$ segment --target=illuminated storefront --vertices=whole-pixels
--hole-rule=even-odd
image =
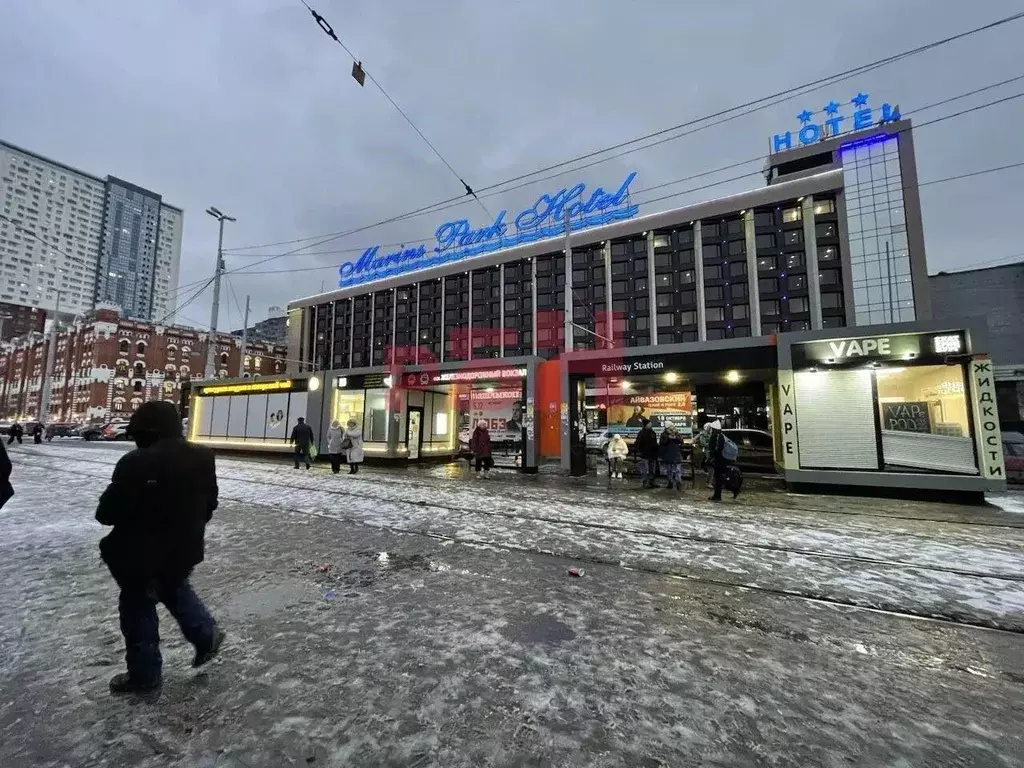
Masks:
[[[726,427],[766,436],[778,469],[789,485],[864,486],[974,492],[994,492],[1006,487],[991,361],[984,352],[985,328],[974,324],[953,328],[930,321],[858,328],[858,335],[834,331],[785,334],[774,337],[667,346],[651,349],[579,352],[565,357],[561,376],[564,402],[562,467],[574,475],[588,472],[585,454],[595,412],[606,414],[603,426],[632,439],[644,417],[658,430],[673,425],[689,438],[691,429],[710,419],[721,419]],[[714,409],[716,401],[729,402],[728,408]]]
[[[311,413],[318,413],[322,395],[321,388],[322,380],[317,376],[279,377],[195,382],[190,389],[188,440],[220,449],[259,452],[286,452],[291,450],[289,436],[299,416],[310,420]]]

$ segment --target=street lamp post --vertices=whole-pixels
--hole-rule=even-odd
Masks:
[[[212,206],[205,211],[219,221],[219,232],[217,258],[214,281],[210,336],[207,348],[207,354],[205,378],[212,379],[216,377],[216,346],[218,323],[221,277],[225,268],[222,255],[223,245],[224,224],[226,220],[233,222],[237,220],[223,213],[218,209]]]

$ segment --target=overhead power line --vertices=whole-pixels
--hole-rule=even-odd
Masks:
[[[638,190],[633,194],[640,194],[646,191],[652,191],[688,181],[709,176],[764,160],[762,155],[750,159],[734,163],[714,169]],[[637,201],[637,204],[649,204],[733,182],[760,175],[761,171],[758,170],[742,174],[655,198]],[[1024,96],[1024,92],[1021,92],[924,122],[914,128],[917,130],[971,113],[995,106]],[[314,245],[300,247],[284,253],[268,256],[252,264],[230,270],[226,273],[255,274],[251,270],[255,267],[306,250]],[[316,244],[321,245],[336,238],[330,237]],[[899,129],[894,134],[895,136],[909,129]]]
[[[687,121],[563,161],[480,188],[478,192],[491,191],[510,184],[657,137],[727,116],[735,112],[743,112],[738,117],[764,109],[799,95],[841,82],[889,64],[1010,23],[1024,19],[1024,11],[969,30],[850,69],[821,78],[698,118]],[[298,243],[323,238],[338,238],[397,221],[437,210],[452,203],[461,203],[464,197],[456,197],[416,209],[357,229],[284,241],[232,248],[231,252],[251,250]],[[720,121],[665,139],[669,141],[718,125]],[[615,156],[617,157],[658,145],[650,144]]]
[[[474,190],[455,169],[410,117],[398,104],[376,78],[362,66],[362,61],[358,60],[348,47],[337,35],[327,20],[303,0],[300,1],[308,9],[322,31],[338,44],[353,61],[353,77],[362,87],[364,79],[368,79],[372,82],[429,148],[458,180],[462,185],[465,191],[465,196],[472,196],[490,217],[489,212]]]

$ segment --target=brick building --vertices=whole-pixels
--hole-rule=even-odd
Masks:
[[[103,306],[58,335],[51,404],[50,422],[86,422],[129,417],[139,405],[152,399],[179,402],[182,382],[204,378],[209,332],[178,326],[163,326],[122,318],[116,308]],[[49,340],[40,333],[33,333],[7,344],[0,352],[0,418],[37,419]],[[249,377],[285,372],[286,347],[253,341],[246,350],[246,373]],[[228,334],[217,334],[217,377],[236,376],[239,369],[241,340]]]
[[[7,341],[14,338],[27,335],[33,332],[41,333],[44,329],[46,317],[46,312],[42,309],[35,307],[29,307],[0,301],[0,341]]]

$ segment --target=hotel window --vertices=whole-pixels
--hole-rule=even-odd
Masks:
[[[695,325],[697,322],[697,311],[689,310],[680,313],[680,325]]]
[[[675,315],[672,313],[658,313],[657,316],[658,328],[669,328],[675,326]]]
[[[779,300],[762,300],[760,303],[760,311],[762,316],[779,316],[780,314]]]
[[[819,262],[833,261],[837,259],[838,249],[836,246],[829,245],[827,246],[818,246],[817,253]]]
[[[731,298],[734,300],[747,298],[748,294],[748,287],[746,283],[734,283],[730,286]]]
[[[727,235],[741,235],[744,231],[744,224],[742,218],[733,218],[728,221],[727,226]]]
[[[739,277],[747,275],[747,265],[746,261],[734,261],[729,264],[729,274],[733,277]]]
[[[833,292],[822,292],[821,297],[821,305],[823,309],[843,309],[843,296],[841,293]]]
[[[732,317],[734,320],[745,319],[749,317],[749,304],[734,304],[732,307]]]
[[[684,229],[676,230],[673,235],[676,245],[681,246],[691,246],[693,242],[693,229],[688,227]]]
[[[776,293],[779,289],[778,280],[775,278],[760,278],[758,281],[758,285],[759,293],[763,294],[770,293]]]
[[[728,242],[728,254],[731,256],[736,256],[743,255],[745,251],[745,243],[741,240],[733,240]]]
[[[785,255],[784,257],[786,261],[786,268],[790,270],[804,266],[804,252],[793,252]]]
[[[784,231],[784,244],[787,246],[798,245],[803,242],[803,232],[799,229]]]
[[[678,273],[678,281],[680,285],[691,284],[695,282],[695,272],[692,270],[686,270]]]
[[[830,200],[815,200],[813,207],[813,211],[816,216],[833,213],[835,213],[835,204],[833,200],[829,199]]]
[[[705,316],[707,321],[712,322],[719,322],[724,320],[724,307],[707,307],[705,310]]]
[[[719,301],[724,300],[724,286],[707,286],[705,289],[705,297],[707,301]]]
[[[773,271],[777,268],[776,263],[776,258],[772,256],[770,257],[762,256],[757,258],[758,265],[758,269],[760,272]]]
[[[655,249],[664,248],[668,248],[671,244],[671,239],[669,235],[655,235],[653,244]]]
[[[718,223],[708,222],[702,222],[702,239],[714,239],[720,236],[720,229]]]
[[[835,269],[824,269],[819,272],[819,281],[821,285],[837,285],[839,282],[839,270]]]
[[[705,261],[709,261],[719,259],[721,258],[720,246],[717,244],[704,244],[702,250],[702,254]]]
[[[816,235],[818,238],[837,237],[837,225],[833,222],[822,222],[816,224],[815,228],[816,230]]]
[[[808,299],[805,297],[792,297],[788,299],[788,309],[791,314],[800,313],[809,311]]]
[[[791,291],[801,290],[806,288],[806,275],[802,274],[790,275],[786,278],[786,290]]]
[[[801,221],[802,217],[801,209],[798,207],[783,209],[782,216],[783,223],[792,223]]]
[[[722,265],[707,265],[704,269],[705,280],[717,280],[722,279]]]
[[[764,211],[760,212],[756,212],[754,217],[755,227],[760,228],[767,228],[774,227],[774,216],[772,212],[768,211]]]
[[[757,249],[775,249],[776,245],[775,234],[757,234],[755,240]]]

